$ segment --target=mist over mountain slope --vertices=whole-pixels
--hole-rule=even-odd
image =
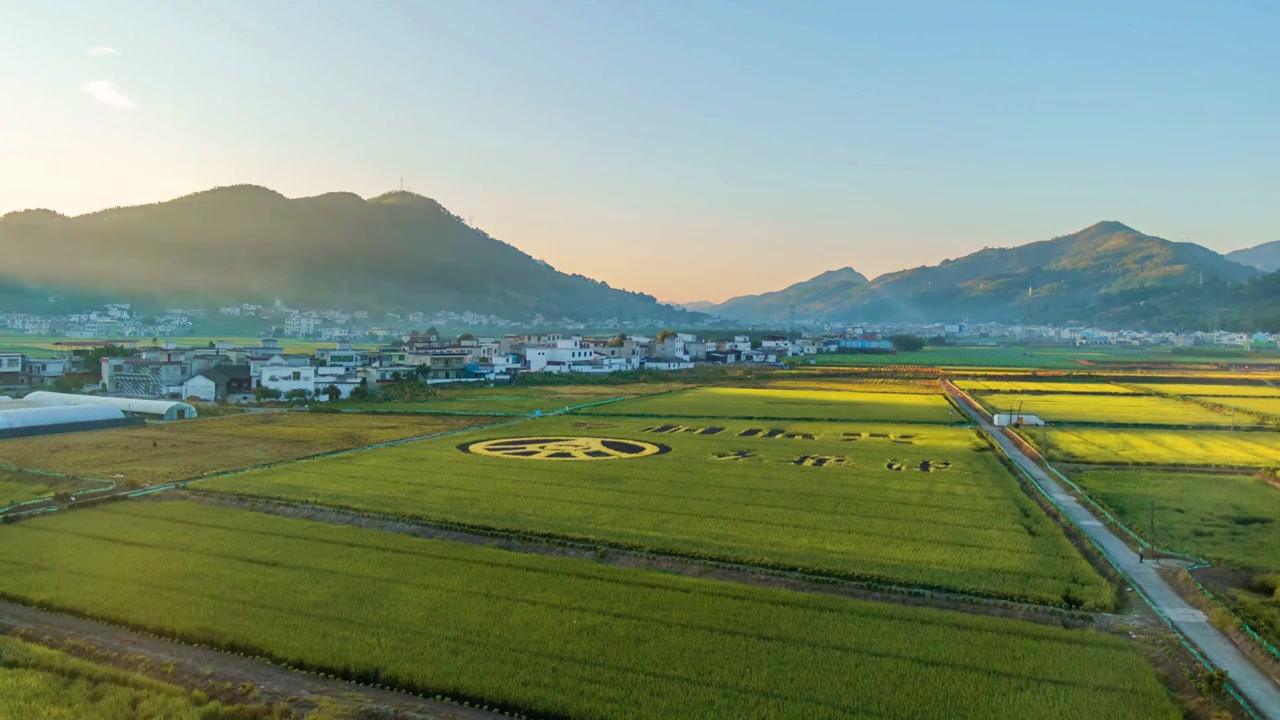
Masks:
[[[270,303],[279,301],[289,306],[381,310],[465,310],[517,319],[542,314],[550,318],[692,320],[702,317],[659,304],[651,295],[617,290],[584,276],[565,274],[468,225],[434,200],[407,192],[393,192],[366,200],[350,192],[291,199],[263,187],[244,185],[214,189],[155,204],[111,209],[70,218],[43,209],[11,213],[0,218],[0,246],[13,261],[0,268],[0,298],[31,290],[100,294],[168,305],[228,301]]]
[[[1233,251],[1228,253],[1224,256],[1233,261],[1256,268],[1264,272],[1274,272],[1280,269],[1280,241],[1273,241],[1249,248]]]
[[[712,306],[699,306],[698,309],[719,315],[756,321],[783,321],[789,319],[794,308],[796,317],[813,317],[817,314],[823,314],[833,299],[842,297],[866,284],[867,278],[852,268],[846,267],[841,269],[825,272],[811,279],[794,284],[782,290],[756,295],[739,296]]]
[[[1102,222],[1066,236],[1009,248],[989,248],[932,266],[923,266],[882,275],[868,282],[831,286],[797,305],[797,318],[848,321],[941,321],[980,320],[1017,322],[1029,318],[1034,322],[1091,321],[1131,302],[1141,302],[1183,287],[1204,282],[1240,282],[1261,274],[1257,269],[1241,265],[1197,244],[1172,242],[1144,234],[1116,221]],[[748,320],[781,319],[789,313],[791,287],[781,292],[736,298],[707,311]],[[820,289],[826,273],[794,288],[812,283]]]

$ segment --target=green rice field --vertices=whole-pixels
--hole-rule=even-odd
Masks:
[[[625,414],[649,416],[728,418],[760,418],[810,420],[945,423],[953,421],[953,407],[940,391],[933,394],[868,392],[854,392],[831,390],[786,390],[714,387],[703,387],[689,390],[642,398],[583,410],[582,414]]]
[[[311,522],[180,502],[132,502],[0,526],[0,594],[92,616],[193,642],[272,657],[279,662],[526,714],[557,717],[912,718],[1157,718],[1182,717],[1150,666],[1117,638],[1002,619],[724,583]]]
[[[1106,609],[1114,605],[1113,591],[1034,503],[973,430],[930,425],[910,425],[617,418],[562,416],[383,449],[281,466],[197,483],[195,489],[277,498],[624,547],[1020,599],[1038,603]],[[644,457],[576,461],[570,458],[477,455],[468,443],[507,438],[584,438],[611,438],[667,447],[670,452]]]
[[[1153,396],[1131,395],[1109,397],[1062,394],[1034,395],[1000,393],[991,395],[977,395],[977,399],[991,412],[1016,412],[1038,416],[1047,422],[1080,424],[1159,425],[1187,427],[1206,426],[1231,427],[1233,419],[1230,413],[1215,412],[1195,402]],[[1236,427],[1260,424],[1258,420],[1248,417],[1238,417],[1233,420]]]
[[[1071,474],[1072,479],[1137,533],[1160,545],[1232,565],[1264,570],[1280,570],[1280,489],[1255,475],[1243,475],[1127,469],[1113,470],[1090,470]],[[1154,533],[1151,520],[1153,503],[1155,508]]]

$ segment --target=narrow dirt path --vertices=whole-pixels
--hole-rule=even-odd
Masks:
[[[484,711],[397,692],[368,687],[291,670],[253,659],[205,648],[196,648],[90,620],[0,601],[0,628],[23,628],[39,636],[49,636],[60,642],[65,639],[89,643],[97,648],[122,655],[144,655],[159,665],[175,664],[176,675],[203,676],[207,671],[220,681],[234,684],[251,683],[257,688],[263,700],[281,702],[293,697],[311,703],[325,699],[377,712],[379,716],[436,720],[493,720],[502,716]]]
[[[1210,624],[1205,614],[1182,599],[1159,575],[1155,563],[1144,563],[1096,516],[1067,492],[998,428],[994,426],[949,384],[943,382],[943,387],[988,436],[1051,497],[1061,506],[1071,521],[1103,549],[1116,567],[1134,586],[1140,589],[1157,609],[1168,618],[1171,624],[1197,647],[1213,666],[1227,671],[1231,683],[1252,705],[1259,714],[1272,720],[1280,720],[1280,688],[1255,666],[1229,639]]]

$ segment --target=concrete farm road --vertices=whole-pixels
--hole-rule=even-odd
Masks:
[[[1157,573],[1154,563],[1140,563],[1137,555],[1096,516],[1070,494],[999,429],[994,426],[947,382],[942,385],[955,401],[987,435],[1051,497],[1061,506],[1069,518],[1110,556],[1122,574],[1145,594],[1183,636],[1193,643],[1214,666],[1227,671],[1230,682],[1260,715],[1271,720],[1280,720],[1280,688],[1254,665],[1227,637],[1209,623],[1205,614],[1182,599]]]

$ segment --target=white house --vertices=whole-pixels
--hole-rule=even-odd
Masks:
[[[184,383],[182,387],[182,398],[195,398],[209,402],[213,402],[216,398],[216,383],[203,375],[196,375]]]
[[[259,386],[279,390],[283,395],[295,390],[303,390],[310,393],[315,391],[315,368],[308,366],[278,365],[263,365],[259,370]]]
[[[539,372],[543,371],[552,372],[572,371],[570,366],[580,364],[591,364],[595,355],[594,351],[586,345],[581,339],[555,340],[555,345],[531,347],[526,347],[525,352],[527,366],[530,371]]]
[[[644,368],[652,370],[682,370],[691,369],[695,366],[692,361],[680,358],[669,357],[665,358],[649,358],[644,361]]]

